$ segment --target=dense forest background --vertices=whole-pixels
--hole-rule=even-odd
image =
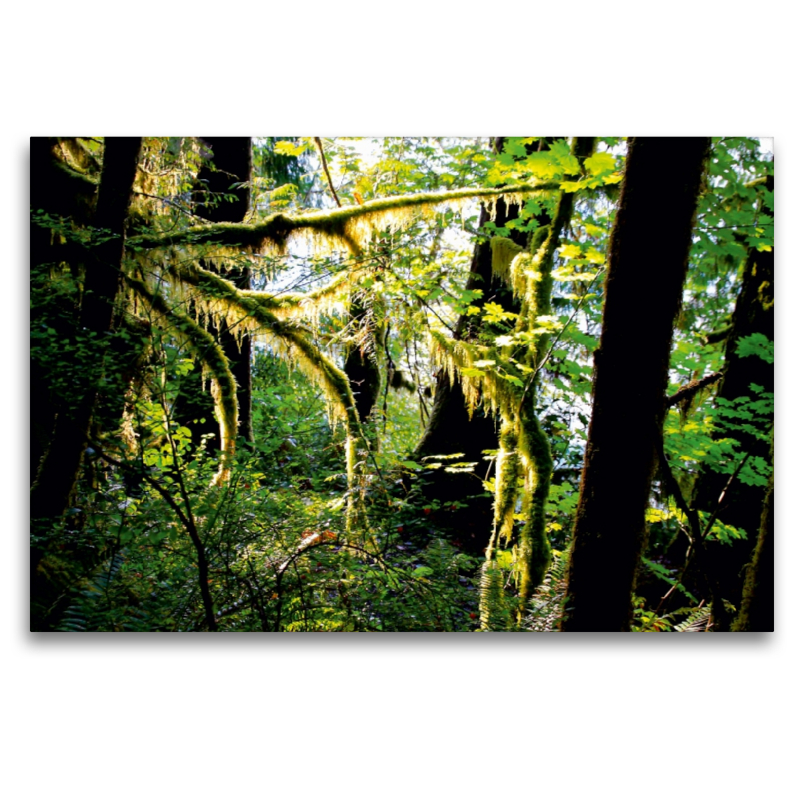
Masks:
[[[97,789],[121,798],[186,794],[201,798],[260,792],[337,797],[404,797],[435,792],[468,797],[535,791],[574,799],[613,792],[618,797],[782,796],[791,784],[795,742],[790,725],[798,710],[797,591],[791,576],[798,557],[791,502],[798,417],[791,413],[793,328],[788,299],[797,295],[789,239],[797,200],[791,189],[797,174],[793,20],[782,8],[766,10],[742,2],[720,5],[677,1],[669,9],[632,3],[468,7],[425,3],[384,9],[346,0],[322,14],[315,6],[269,4],[226,12],[144,1],[135,7],[86,5],[53,13],[48,6],[15,7],[2,55],[5,72],[3,209],[15,267],[6,286],[14,304],[1,319],[16,358],[2,399],[13,458],[3,460],[8,521],[3,588],[13,618],[4,631],[3,733],[8,765],[2,781],[16,797],[80,797]],[[780,334],[777,475],[776,633],[670,637],[610,635],[310,636],[45,635],[29,633],[29,425],[14,423],[29,414],[30,137],[64,133],[269,133],[484,136],[502,132],[524,136],[532,130],[550,133],[773,136],[782,176],[776,190],[783,222],[777,228]]]
[[[277,137],[57,138],[31,139],[31,629],[95,631],[741,631],[773,629],[773,549],[774,171],[769,142],[748,138],[548,137],[336,139]]]

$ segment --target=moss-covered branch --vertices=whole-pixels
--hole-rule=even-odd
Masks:
[[[500,447],[497,459],[496,472],[496,482],[498,489],[495,499],[494,517],[495,533],[492,540],[510,542],[513,531],[514,513],[517,495],[517,481],[520,470],[520,460],[518,450],[518,434],[517,427],[509,420],[503,420],[499,441]]]
[[[209,271],[196,266],[190,267],[173,267],[172,274],[181,281],[202,290],[205,304],[217,314],[237,316],[245,329],[272,339],[287,349],[302,371],[322,389],[328,403],[329,415],[333,422],[342,421],[347,432],[347,470],[351,493],[351,501],[348,505],[350,522],[354,524],[360,509],[355,487],[358,468],[357,450],[365,444],[350,385],[346,375],[306,336],[302,328],[294,322],[280,319],[275,312],[280,299],[266,293],[237,289],[233,283]]]
[[[220,438],[222,446],[222,457],[219,469],[214,479],[216,485],[223,483],[229,478],[232,459],[235,453],[235,444],[238,421],[238,406],[236,385],[227,360],[221,348],[210,333],[186,315],[170,306],[162,295],[150,290],[145,283],[132,277],[126,277],[127,283],[150,307],[154,313],[164,321],[169,328],[186,341],[212,377],[212,393],[215,403],[215,411],[220,427]]]
[[[724,373],[721,370],[710,374],[701,379],[692,381],[682,387],[674,394],[666,398],[666,407],[669,408],[684,402],[688,402],[700,391],[717,382],[722,378]]]
[[[434,213],[441,205],[460,206],[472,200],[482,200],[493,207],[498,199],[502,198],[508,203],[520,204],[525,196],[558,189],[557,182],[532,186],[523,185],[491,189],[462,189],[445,192],[420,193],[373,200],[358,205],[296,215],[276,213],[255,224],[228,223],[194,226],[179,232],[131,237],[129,247],[147,249],[176,246],[216,246],[245,249],[255,252],[272,251],[283,252],[291,238],[306,239],[318,246],[355,250],[376,231],[387,227],[395,230],[402,229],[419,213]]]

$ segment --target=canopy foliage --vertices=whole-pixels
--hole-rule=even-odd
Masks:
[[[122,234],[100,223],[113,139],[63,138],[32,140],[31,242],[32,498],[39,498],[58,444],[58,425],[82,402],[92,410],[66,504],[44,512],[32,501],[32,627],[42,630],[426,630],[556,630],[561,618],[572,529],[590,420],[592,377],[601,326],[610,241],[626,167],[626,141],[620,138],[386,139],[253,138],[251,175],[224,175],[223,192],[197,178],[203,169],[220,172],[202,137],[142,139]],[[756,139],[714,138],[697,204],[681,311],[674,322],[660,451],[646,514],[649,532],[631,602],[634,631],[679,631],[749,627],[739,611],[764,605],[746,598],[742,569],[767,533],[734,504],[739,495],[758,520],[771,483],[773,306],[773,162]],[[493,419],[497,445],[466,461],[471,430],[464,426],[464,447],[435,455],[413,456],[426,429],[441,423],[433,400],[457,386],[470,415]],[[112,323],[95,331],[82,323],[94,295],[88,277],[97,262],[112,276]],[[243,399],[222,330],[252,341],[252,395]],[[494,512],[478,554],[464,547],[455,521],[490,501]],[[210,394],[219,437],[199,434],[206,421],[188,411],[187,395]],[[436,493],[441,475],[467,474],[474,490],[454,499]],[[214,211],[246,198],[244,220],[212,222]],[[662,165],[651,177],[653,193],[669,182],[673,167],[668,139]],[[632,363],[618,402],[636,403],[637,364]],[[238,429],[242,402],[252,405],[252,442]],[[489,247],[492,276],[476,279],[477,252]],[[706,499],[709,476],[723,476],[723,501]],[[123,246],[118,264],[101,254],[110,240]]]

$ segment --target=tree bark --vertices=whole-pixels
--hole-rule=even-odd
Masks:
[[[434,521],[438,529],[446,531],[453,542],[467,552],[483,555],[491,535],[493,519],[493,498],[483,490],[480,482],[486,475],[487,465],[482,451],[498,449],[498,427],[494,419],[477,408],[470,419],[460,382],[451,383],[446,376],[438,376],[431,413],[425,431],[413,455],[415,461],[428,456],[464,453],[457,461],[477,463],[477,467],[469,473],[448,473],[441,470],[428,472],[423,490],[427,498],[438,500],[445,510],[438,512]],[[476,243],[465,289],[481,289],[484,295],[473,304],[481,306],[488,301],[499,303],[504,309],[518,313],[519,305],[508,288],[493,276],[491,248],[487,239]],[[499,227],[518,216],[518,209],[498,200],[495,224]],[[478,332],[471,328],[476,318],[462,315],[457,324],[455,338],[471,338]],[[524,248],[527,241],[527,232],[511,231],[511,239]],[[488,212],[482,207],[479,219],[479,230],[489,219]],[[549,217],[544,213],[539,221],[542,226],[550,223]],[[452,503],[464,503],[463,507],[450,510]]]
[[[562,631],[629,631],[635,577],[645,537],[645,516],[663,417],[673,325],[679,311],[698,196],[710,143],[709,138],[633,138],[630,143],[619,205],[609,247],[601,337],[595,360],[593,405],[571,551]]]
[[[105,139],[105,151],[94,223],[96,242],[88,251],[85,270],[83,298],[79,315],[78,333],[90,337],[85,363],[86,375],[79,383],[86,388],[76,397],[69,398],[60,407],[49,447],[40,464],[36,481],[31,490],[31,519],[44,521],[58,518],[66,509],[77,479],[97,396],[98,380],[102,377],[104,355],[107,348],[106,338],[111,326],[115,301],[121,277],[126,219],[141,146],[141,137],[110,137]]]
[[[362,424],[367,422],[377,401],[381,382],[380,369],[377,363],[374,352],[370,352],[355,345],[350,345],[346,352],[343,369],[349,380],[355,401],[357,411]],[[363,324],[369,312],[363,301],[355,299],[351,302],[350,315],[350,323],[357,328]],[[366,334],[371,340],[374,351],[376,336],[374,329]]]
[[[774,473],[771,478],[763,507],[758,539],[753,554],[751,562],[748,564],[741,606],[737,617],[732,627],[732,631],[757,631],[761,632],[774,631]]]
[[[761,251],[751,248],[744,263],[741,283],[726,344],[725,363],[717,397],[732,400],[753,395],[750,384],[760,385],[768,392],[774,392],[774,365],[754,356],[741,357],[736,354],[736,347],[741,338],[760,332],[774,342],[774,250]],[[753,554],[753,542],[758,538],[762,520],[762,511],[766,491],[763,486],[751,486],[736,480],[728,489],[718,513],[720,521],[745,530],[749,537],[745,540],[736,540],[727,545],[709,541],[707,564],[709,581],[719,589],[713,600],[715,626],[716,630],[728,630],[733,619],[723,600],[736,604],[744,589],[745,566]],[[706,469],[700,474],[694,489],[694,506],[710,512],[716,510],[718,499],[728,480],[728,475]],[[722,429],[719,435],[735,437],[741,444],[741,451],[752,456],[770,460],[770,443],[746,431],[735,431],[729,434]],[[767,181],[767,189],[772,192],[774,185],[772,175]],[[762,209],[762,213],[772,215],[770,209]],[[759,427],[764,420],[755,422]]]

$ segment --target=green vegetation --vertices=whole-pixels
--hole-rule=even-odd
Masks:
[[[38,631],[486,631],[627,630],[655,632],[771,630],[774,346],[773,160],[754,139],[655,140],[647,166],[633,172],[637,140],[602,138],[231,139],[176,138],[110,139],[34,138],[31,153],[31,628]],[[585,453],[596,454],[599,428],[622,447],[633,435],[637,411],[650,406],[645,465],[624,457],[593,513],[580,486]],[[680,220],[659,205],[683,165],[700,176]],[[599,508],[599,553],[581,573],[584,521]],[[610,394],[592,396],[609,362],[601,338],[623,343]],[[632,557],[617,546],[616,532],[638,526],[644,532]],[[656,294],[674,252],[673,304]],[[616,301],[617,264],[633,262],[628,291]],[[660,314],[659,351],[642,336],[643,322]],[[629,488],[642,497],[634,512],[622,511]],[[644,378],[652,359],[665,384]],[[643,228],[650,213],[660,241]],[[132,184],[124,168],[137,153]],[[419,444],[443,441],[440,452]]]

